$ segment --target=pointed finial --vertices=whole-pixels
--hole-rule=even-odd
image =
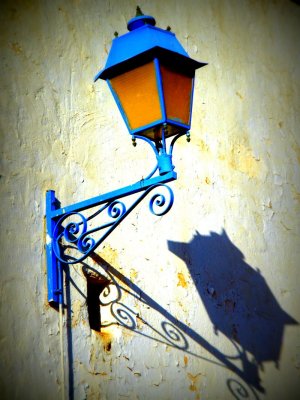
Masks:
[[[138,5],[136,8],[136,17],[141,16],[145,15],[142,13],[144,12],[142,12],[140,7]]]

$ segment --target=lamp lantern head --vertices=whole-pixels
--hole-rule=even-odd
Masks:
[[[113,40],[105,67],[95,77],[95,81],[100,78],[107,81],[116,102],[129,131],[132,136],[139,135],[156,142],[161,140],[163,127],[165,138],[181,133],[185,133],[190,129],[195,70],[207,64],[195,60],[190,57],[170,30],[165,30],[155,27],[156,21],[152,16],[142,15],[138,9],[137,15],[128,22],[127,27],[129,32]]]

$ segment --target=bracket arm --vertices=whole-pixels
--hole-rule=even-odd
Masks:
[[[165,196],[161,194],[155,194],[150,201],[150,208],[151,212],[157,215],[162,215],[170,209],[173,203],[173,191],[165,184],[178,178],[176,172],[172,171],[165,174],[147,179],[111,192],[88,199],[65,207],[61,207],[59,202],[55,196],[55,192],[51,190],[47,191],[46,196],[46,246],[47,268],[48,301],[52,306],[56,307],[63,302],[62,268],[64,264],[73,264],[82,261],[103,242],[106,238],[119,224],[140,202],[151,190],[157,187],[165,187],[169,190],[170,200],[165,212],[159,213],[153,212],[153,205],[160,207],[165,205],[166,201]],[[90,230],[87,229],[87,222],[98,215],[105,210],[107,211],[110,221]],[[127,209],[120,199],[140,192],[144,193]],[[64,253],[65,249],[63,241],[80,253],[79,257],[73,257]],[[102,205],[101,209],[86,218],[81,212]],[[107,231],[99,239],[94,240],[91,235],[103,229]],[[62,225],[67,219],[73,217],[78,217],[80,222],[73,220],[67,224]]]

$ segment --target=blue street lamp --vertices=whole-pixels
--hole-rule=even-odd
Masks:
[[[105,67],[95,76],[95,81],[99,78],[106,80],[109,86],[135,146],[137,138],[146,141],[156,154],[157,164],[147,177],[133,185],[62,208],[53,191],[46,191],[46,210],[47,240],[46,244],[47,266],[48,302],[55,307],[63,302],[62,269],[64,264],[72,264],[80,262],[90,255],[119,224],[154,188],[165,189],[164,193],[157,193],[152,196],[149,203],[150,211],[156,215],[164,215],[172,206],[174,197],[171,188],[165,184],[177,178],[172,161],[172,153],[175,142],[181,135],[187,135],[187,140],[190,140],[189,132],[191,121],[195,70],[205,65],[190,58],[172,32],[155,27],[155,20],[152,16],[138,15],[128,22],[128,33],[114,39]],[[137,193],[141,193],[131,206],[126,206],[120,199]],[[171,141],[168,149],[166,144],[169,137]]]

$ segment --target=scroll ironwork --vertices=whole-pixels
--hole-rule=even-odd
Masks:
[[[150,145],[155,154],[157,163],[154,168],[146,178],[132,185],[65,207],[61,207],[60,202],[56,197],[54,191],[47,191],[46,198],[46,215],[47,237],[46,244],[47,266],[48,301],[51,305],[56,306],[63,303],[62,264],[73,264],[81,262],[91,254],[145,197],[152,191],[149,202],[149,208],[151,213],[157,216],[165,215],[172,207],[174,200],[173,190],[166,184],[178,178],[172,163],[172,159],[174,144],[184,133],[179,134],[173,138],[168,149],[166,144],[165,125],[162,129],[161,139],[153,141],[143,136],[133,136],[133,144],[136,145],[136,139],[141,139]],[[123,199],[133,195],[138,195],[129,206]],[[190,137],[187,132],[187,141]],[[155,175],[158,170],[158,175]]]

